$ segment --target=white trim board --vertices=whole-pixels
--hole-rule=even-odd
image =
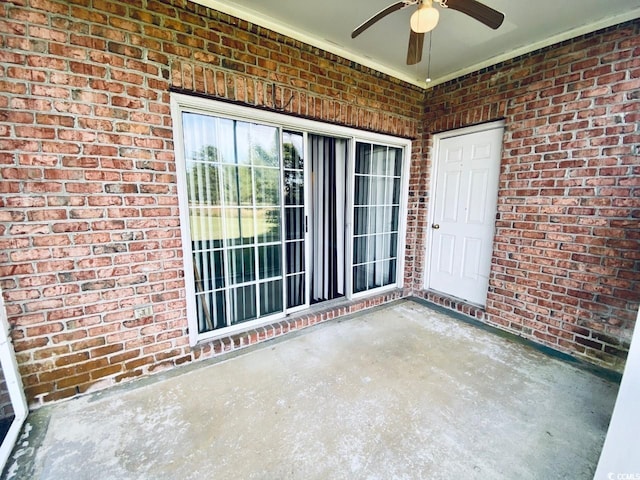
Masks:
[[[591,24],[583,25],[533,43],[502,53],[439,77],[434,78],[429,82],[415,78],[415,74],[408,74],[387,65],[381,63],[372,58],[357,54],[334,43],[329,40],[310,35],[303,31],[294,28],[278,20],[246,7],[241,7],[230,4],[222,0],[190,0],[198,4],[263,27],[355,62],[416,86],[427,89],[465,75],[519,56],[586,34],[631,20],[640,18],[640,8],[618,15],[606,18]]]
[[[640,479],[640,445],[638,441],[638,434],[640,430],[640,369],[640,309],[637,316],[636,324],[620,387],[607,434],[594,478],[598,480],[603,479]]]
[[[0,361],[5,380],[8,390],[15,416],[7,433],[0,446],[0,471],[3,470],[18,438],[22,426],[28,415],[28,411],[26,399],[24,394],[22,381],[18,369],[13,348],[9,334],[9,325],[1,288],[0,291]]]

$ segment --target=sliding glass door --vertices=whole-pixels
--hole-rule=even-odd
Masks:
[[[191,113],[184,113],[183,122],[188,200],[198,327],[200,333],[226,327],[283,311],[284,307],[283,244],[282,221],[280,139],[279,128]]]
[[[304,309],[314,303],[369,294],[376,289],[398,287],[401,283],[403,228],[403,185],[407,184],[403,155],[409,146],[409,141],[239,107],[172,93],[173,118],[176,122],[177,167],[187,298],[191,342],[252,328],[273,317]]]

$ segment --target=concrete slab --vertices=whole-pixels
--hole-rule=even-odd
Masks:
[[[226,361],[199,365],[162,378],[144,381],[40,409],[28,419],[25,434],[9,462],[3,478],[56,479],[293,479],[592,479],[615,400],[618,385],[577,366],[469,324],[415,302],[403,301],[339,321],[327,323],[281,341],[273,342]]]

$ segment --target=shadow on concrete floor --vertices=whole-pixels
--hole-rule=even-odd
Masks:
[[[265,343],[233,358],[181,368],[167,374],[37,410],[26,420],[25,429],[2,478],[13,479],[238,479],[591,479],[599,457],[619,384],[527,345],[464,322],[419,303],[407,300],[314,327],[282,340]]]

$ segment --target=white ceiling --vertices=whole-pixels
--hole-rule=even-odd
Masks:
[[[355,39],[351,39],[351,31],[376,13],[397,0],[193,0],[198,3],[266,27],[412,83],[422,86],[434,85],[496,63],[581,34],[640,17],[640,0],[480,0],[485,4],[505,14],[505,22],[495,31],[459,12],[440,8],[440,21],[431,34],[431,58],[429,63],[429,34],[426,35],[422,62],[413,66],[406,65],[410,15],[416,7],[408,7],[384,18]],[[424,82],[428,75],[433,79],[429,85]]]

